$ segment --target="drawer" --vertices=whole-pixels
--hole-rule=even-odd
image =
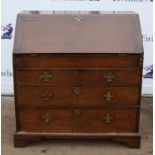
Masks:
[[[25,106],[41,106],[46,107],[55,105],[56,106],[66,106],[73,105],[77,103],[77,99],[74,94],[73,89],[74,88],[68,87],[23,87],[17,86],[16,89],[16,93],[17,105],[20,106],[24,105]]]
[[[23,70],[25,69],[16,70],[16,84],[19,85],[31,85],[52,86],[71,86],[75,85],[86,86],[94,86],[99,85],[97,86],[108,85],[139,85],[141,81],[141,70],[139,69],[132,68],[130,69],[60,69],[40,70]]]
[[[33,56],[24,54],[22,55],[16,55],[14,58],[14,62],[16,66],[16,68],[116,68],[114,67],[123,68],[137,67],[138,64],[139,66],[139,60],[141,60],[141,55],[138,55],[130,54],[126,56],[119,56],[116,54],[93,54],[81,54],[76,55],[72,54],[73,55],[67,54],[56,55],[48,54],[38,54],[37,56]]]
[[[137,113],[137,109],[47,109],[36,110],[28,109],[20,109],[19,112],[19,121],[20,131],[37,132],[55,132],[60,133],[64,132],[93,133],[97,133],[95,132],[102,133],[125,133],[136,132]]]
[[[80,70],[80,75],[79,77],[80,85],[114,85],[139,85],[141,81],[141,70],[139,69],[134,68],[126,69],[118,69],[114,68],[116,69],[94,69]]]
[[[21,131],[39,132],[55,132],[59,133],[66,132],[72,132],[72,127],[74,126],[74,122],[72,120],[72,115],[71,110],[65,109],[55,109],[37,110],[25,109],[21,109],[18,111],[19,119],[19,127]]]
[[[74,132],[85,133],[126,133],[126,132],[130,133],[136,132],[137,122],[137,109],[124,109],[126,108],[121,109],[107,108],[105,109],[79,109],[73,110],[74,113],[78,113],[75,111],[79,110],[79,115],[75,115],[74,120],[76,124],[74,128]]]
[[[100,106],[100,107],[105,106],[134,106],[138,106],[139,102],[139,91],[140,91],[139,87],[27,87],[22,87],[18,86],[17,88],[16,86],[16,94],[17,102],[18,106],[45,106],[47,107],[52,106],[50,107],[56,106],[60,107],[65,106],[78,106],[83,107],[83,106],[87,107],[91,107]]]
[[[77,84],[78,72],[76,71],[70,70],[16,70],[16,84],[19,85],[34,85],[51,86],[55,86],[70,85]]]

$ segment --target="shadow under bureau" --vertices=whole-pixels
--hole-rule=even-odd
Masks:
[[[17,19],[15,39],[13,55],[14,81],[16,118],[16,131],[14,135],[14,142],[16,147],[20,147],[24,146],[30,142],[40,140],[45,138],[56,139],[108,139],[125,143],[130,147],[136,148],[140,148],[139,122],[140,114],[141,83],[142,77],[143,55],[143,47],[139,19],[137,14],[131,12],[124,14],[119,14],[96,12],[41,12],[23,12],[18,15]]]

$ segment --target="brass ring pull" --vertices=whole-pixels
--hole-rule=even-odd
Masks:
[[[53,118],[49,113],[45,113],[45,114],[41,116],[41,119],[46,123],[50,123]]]
[[[105,78],[107,82],[110,82],[116,79],[116,76],[114,74],[110,73],[106,74],[108,75],[104,75],[104,79]]]
[[[45,82],[49,81],[52,77],[51,73],[47,72],[46,72],[42,73],[42,75],[40,77],[41,80]]]
[[[80,95],[81,90],[80,89],[79,87],[75,87],[74,93],[76,94],[74,95]]]
[[[102,116],[102,120],[106,123],[111,123],[113,119],[113,116],[109,114],[104,115],[106,116]]]
[[[48,100],[53,96],[47,91],[45,91],[41,96],[43,99],[47,101]]]
[[[79,116],[81,112],[80,113],[80,109],[75,109],[74,114],[77,116]]]
[[[105,94],[104,95],[104,99],[107,99],[105,100],[110,101],[113,97],[114,99],[114,95],[109,91]]]

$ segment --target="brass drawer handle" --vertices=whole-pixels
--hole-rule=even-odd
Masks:
[[[114,96],[109,90],[105,95],[104,93],[104,98],[108,101],[110,101],[113,97],[114,99]]]
[[[116,76],[114,74],[110,73],[106,74],[108,75],[104,75],[104,79],[105,78],[107,82],[110,82],[116,79]]]
[[[52,77],[51,73],[47,72],[46,72],[42,73],[42,75],[40,77],[41,80],[45,82],[49,81]]]
[[[43,99],[47,101],[48,100],[52,97],[52,93],[51,95],[48,91],[45,91],[41,96]]]
[[[45,114],[41,116],[41,119],[46,123],[50,123],[53,118],[49,113],[45,113]]]
[[[75,109],[74,114],[77,116],[79,116],[81,112],[80,109]]]
[[[111,123],[113,119],[113,116],[109,114],[106,114],[106,115],[102,117],[102,120],[106,123]]]
[[[74,95],[80,95],[81,90],[80,89],[79,87],[75,87],[74,93],[76,94]]]

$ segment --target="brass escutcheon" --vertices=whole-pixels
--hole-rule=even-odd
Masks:
[[[105,95],[104,93],[104,98],[108,101],[110,101],[113,97],[114,99],[114,96],[109,90]]]
[[[75,18],[74,16],[74,20],[78,23],[84,18],[79,15],[78,14]]]
[[[48,100],[53,96],[47,91],[44,91],[44,92],[41,96],[43,99],[47,101]]]
[[[48,113],[46,113],[42,115],[41,118],[45,123],[47,123],[51,122],[51,121],[53,117]]]
[[[79,87],[75,87],[74,93],[76,94],[74,95],[79,95],[81,91]]]
[[[80,109],[75,109],[74,114],[77,116],[79,116],[81,112],[80,113]]]
[[[45,82],[49,81],[52,77],[51,73],[47,72],[46,72],[42,73],[42,75],[40,77],[41,80]]]
[[[102,116],[102,120],[106,123],[111,123],[113,119],[113,116],[109,114],[104,115],[106,116]]]
[[[105,78],[107,82],[110,82],[116,79],[116,76],[114,74],[110,73],[109,73],[103,77]]]

